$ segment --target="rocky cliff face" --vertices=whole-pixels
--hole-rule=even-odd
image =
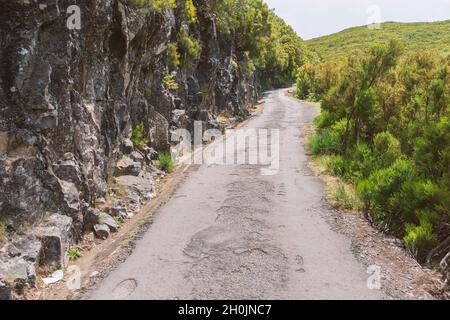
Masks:
[[[20,291],[25,284],[34,284],[35,268],[42,263],[64,264],[68,242],[77,240],[84,231],[91,231],[94,226],[101,235],[101,227],[115,222],[107,219],[100,223],[102,213],[93,207],[105,196],[120,162],[127,175],[151,181],[153,168],[150,161],[156,152],[168,150],[170,131],[180,127],[191,128],[193,120],[203,120],[208,127],[217,126],[213,116],[225,111],[234,115],[252,102],[255,96],[253,76],[247,79],[240,76],[233,63],[245,53],[235,52],[233,32],[221,37],[217,34],[215,17],[206,10],[208,0],[194,1],[197,8],[197,21],[187,23],[178,9],[144,12],[128,1],[112,0],[0,0],[0,220],[4,229],[0,254],[0,291],[7,297],[11,290]],[[171,67],[169,47],[182,29],[200,40],[202,47],[201,56],[186,67]],[[130,140],[133,129],[142,122],[146,134],[150,146],[143,151],[135,150]],[[81,8],[81,30],[67,28],[67,8],[74,4]],[[130,203],[138,203],[145,194],[139,191]],[[179,85],[167,86],[167,76]],[[128,165],[125,158],[133,160]]]

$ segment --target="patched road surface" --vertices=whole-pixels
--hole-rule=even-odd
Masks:
[[[386,297],[378,290],[369,290],[367,268],[358,262],[351,251],[351,243],[347,238],[333,231],[327,221],[332,210],[325,200],[324,184],[308,170],[303,137],[304,128],[318,112],[315,108],[298,102],[286,96],[286,90],[277,90],[267,96],[263,114],[252,120],[245,128],[280,129],[280,165],[278,173],[269,176],[261,175],[261,167],[257,165],[204,165],[193,167],[171,200],[156,213],[153,225],[137,243],[134,252],[92,292],[90,299],[381,299]]]

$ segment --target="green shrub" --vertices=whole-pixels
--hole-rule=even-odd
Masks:
[[[168,57],[169,67],[172,69],[176,69],[180,64],[180,56],[178,52],[178,48],[176,43],[169,43],[167,48],[168,53]]]
[[[437,238],[433,231],[433,224],[425,220],[421,221],[420,225],[410,224],[406,224],[406,235],[404,238],[405,245],[421,260],[425,257],[428,252],[436,246],[437,242]]]
[[[120,227],[123,223],[123,220],[121,218],[117,217],[113,220],[115,220],[115,223],[118,224],[116,225]]]
[[[333,193],[332,192],[333,203],[335,207],[345,209],[359,209],[360,205],[359,200],[355,193],[348,189],[343,183],[339,183]]]
[[[232,69],[233,73],[237,73],[239,69],[239,65],[237,61],[233,58],[231,61]]]
[[[367,214],[371,214],[377,224],[384,225],[389,229],[397,232],[402,228],[404,211],[394,204],[399,201],[398,198],[402,197],[404,185],[414,176],[415,170],[413,163],[411,161],[400,159],[393,163],[390,167],[378,170],[371,174],[368,179],[361,181],[357,187],[357,192],[364,204],[364,209]]]
[[[332,174],[340,176],[344,176],[346,172],[346,163],[345,159],[341,156],[335,155],[329,157],[327,165]]]
[[[68,255],[70,260],[76,260],[82,257],[82,253],[81,253],[80,249],[73,247],[68,250]]]
[[[148,145],[149,141],[146,137],[145,132],[145,128],[143,123],[140,123],[133,129],[132,133],[132,137],[131,139],[133,144],[136,149],[141,150],[142,150]]]
[[[310,88],[309,84],[305,78],[299,76],[297,79],[297,81],[294,88],[294,95],[298,98],[304,100],[308,99],[309,97],[310,92]]]
[[[176,0],[130,0],[136,5],[142,7],[146,10],[143,11],[144,14],[148,11],[152,11],[161,13],[163,9],[168,8],[175,8],[176,6]]]
[[[357,183],[361,180],[366,178],[370,176],[377,168],[376,164],[376,160],[372,150],[366,143],[361,142],[348,149],[345,158],[347,159],[346,166],[345,174],[345,178],[352,182]]]
[[[385,39],[384,43],[362,51],[348,52],[349,57],[338,62],[309,63],[299,69],[296,94],[320,97],[322,112],[315,122],[320,132],[308,143],[314,154],[328,154],[327,169],[356,185],[358,194],[363,200],[365,213],[379,226],[405,240],[406,244],[420,256],[436,240],[441,243],[450,233],[449,224],[450,192],[450,71],[450,58],[425,50],[403,54],[402,45],[398,41]],[[336,197],[345,199],[344,189],[338,188]],[[336,148],[339,137],[342,142],[342,151]],[[445,24],[434,26],[442,28]]]
[[[201,42],[194,37],[189,34],[183,27],[179,32],[177,37],[178,47],[182,54],[182,64],[184,68],[190,67],[196,61],[200,58],[202,47]]]
[[[450,117],[444,116],[435,123],[426,127],[422,136],[416,138],[414,142],[414,150],[413,157],[416,163],[420,168],[423,173],[435,179],[438,179],[446,175],[449,176],[450,150]]]
[[[330,129],[324,129],[315,134],[308,142],[308,147],[313,155],[330,154],[334,154],[339,153],[342,149],[341,138],[337,132]]]
[[[344,136],[347,129],[347,121],[344,119],[339,120],[335,119],[337,120],[329,127],[340,136],[341,141],[343,136]]]
[[[2,218],[0,218],[0,245],[2,245],[5,240],[6,236],[6,221]]]
[[[197,20],[197,11],[195,6],[193,2],[193,0],[185,0],[184,14],[185,16],[184,18],[191,23],[195,23]]]
[[[376,135],[374,139],[374,149],[376,157],[380,167],[388,167],[394,162],[402,156],[401,147],[399,142],[391,133],[387,132],[383,132]]]
[[[144,96],[147,98],[151,97],[152,93],[152,89],[149,87],[147,87],[144,92]]]
[[[247,54],[246,53],[241,61],[240,60],[239,66],[243,77],[248,79],[252,77],[254,74],[256,70],[256,68],[255,64],[253,60],[249,58]],[[269,85],[265,84],[266,87],[270,87]]]
[[[166,172],[169,173],[173,171],[174,167],[174,163],[172,157],[170,153],[160,153],[159,157],[159,161],[161,169]]]
[[[167,74],[163,79],[163,84],[166,89],[171,90],[177,90],[179,87],[178,83],[174,80],[174,75],[170,74]]]
[[[321,129],[327,128],[332,126],[337,121],[337,117],[336,114],[326,111],[322,111],[320,114],[314,121],[317,127]]]

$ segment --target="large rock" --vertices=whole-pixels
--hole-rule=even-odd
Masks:
[[[111,216],[116,218],[120,220],[121,221],[125,221],[125,220],[130,218],[131,217],[126,207],[118,204],[115,204],[115,205],[108,208]]]
[[[95,225],[94,226],[94,231],[96,236],[101,239],[106,239],[108,238],[110,234],[110,230],[108,226],[104,224],[97,224]]]
[[[109,230],[116,233],[119,227],[114,218],[108,214],[104,213],[101,213],[100,216],[99,224],[108,226]]]
[[[115,176],[127,176],[129,175],[138,176],[142,170],[142,162],[139,162],[134,160],[129,157],[125,157],[120,160],[119,161],[116,166],[115,171]]]
[[[79,165],[76,161],[72,153],[68,153],[63,156],[68,160],[60,160],[53,164],[53,171],[58,178],[62,180],[73,184],[78,190],[82,190],[83,186],[83,177]]]
[[[139,151],[135,151],[130,154],[130,157],[133,161],[141,163],[141,164],[144,163],[145,159],[144,155],[140,152]]]
[[[135,193],[130,193],[124,200],[128,209],[128,214],[129,218],[131,218],[133,213],[136,213],[140,211],[141,207],[141,196]]]
[[[150,131],[150,141],[152,145],[156,150],[165,151],[169,150],[170,146],[169,139],[169,123],[164,116],[157,112],[153,112],[152,117],[152,127]]]
[[[153,198],[155,192],[155,188],[153,178],[150,174],[142,173],[138,176],[123,176],[115,178],[115,189],[119,190],[123,189],[128,190],[128,194],[133,194],[138,196],[141,198],[149,199]]]
[[[63,211],[65,209],[66,213],[78,213],[80,210],[80,203],[79,192],[74,183],[62,180],[59,180],[59,183],[61,194],[63,198],[63,202],[64,206]]]
[[[41,252],[42,246],[41,241],[36,238],[37,237],[31,236],[22,236],[15,240],[9,245],[7,250],[10,257],[22,257],[24,260],[36,263],[36,265],[39,265],[39,260]]]
[[[101,213],[99,209],[94,208],[91,208],[87,209],[83,219],[84,227],[86,231],[90,231],[92,230],[94,225],[98,224],[100,221],[100,215]]]
[[[67,253],[70,245],[72,221],[72,218],[58,214],[53,214],[44,220],[44,222],[33,230],[34,235],[42,242],[42,248],[41,265],[53,265],[59,267],[65,267],[68,262],[68,257]]]

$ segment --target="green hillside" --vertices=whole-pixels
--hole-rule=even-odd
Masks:
[[[315,51],[325,60],[335,60],[345,56],[357,49],[365,49],[374,44],[378,44],[387,43],[390,39],[395,38],[401,40],[404,44],[407,50],[423,49],[424,48],[434,50],[443,55],[450,55],[450,20],[445,21],[425,23],[405,23],[389,22],[381,24],[381,29],[370,29],[366,26],[350,28],[334,34],[309,40],[307,43],[311,50]]]

